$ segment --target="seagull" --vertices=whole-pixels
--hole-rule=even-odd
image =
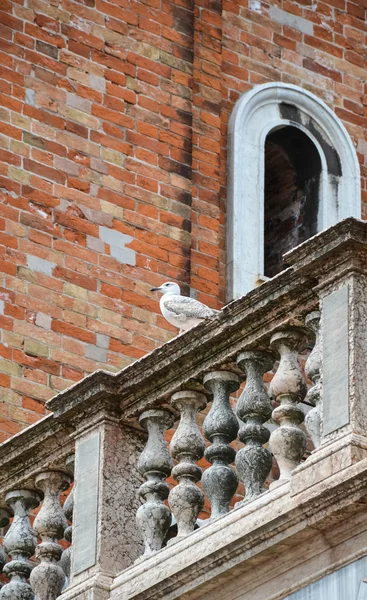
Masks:
[[[181,296],[181,291],[179,285],[173,282],[167,282],[158,287],[152,288],[151,291],[160,291],[163,295],[160,300],[160,307],[162,314],[168,322],[179,328],[181,333],[191,328],[206,319],[213,317],[221,311],[212,309],[200,302],[189,297]]]

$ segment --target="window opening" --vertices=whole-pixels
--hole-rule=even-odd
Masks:
[[[282,257],[287,251],[303,242],[317,233],[318,229],[318,219],[320,184],[322,165],[319,153],[314,143],[303,131],[293,126],[284,126],[272,131],[267,135],[265,143],[264,218],[264,275],[271,278],[286,267]]]

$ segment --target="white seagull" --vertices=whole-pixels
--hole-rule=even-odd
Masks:
[[[191,328],[206,319],[213,317],[221,311],[212,309],[200,302],[189,297],[181,296],[180,286],[173,282],[167,282],[158,287],[152,288],[151,291],[160,291],[163,295],[160,300],[160,307],[162,314],[167,321],[180,329],[180,333]]]

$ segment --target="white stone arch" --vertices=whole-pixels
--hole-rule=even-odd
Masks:
[[[361,218],[361,198],[360,171],[357,155],[349,135],[341,121],[327,105],[313,94],[295,85],[276,82],[257,86],[239,99],[230,118],[228,134],[229,168],[227,215],[227,301],[244,295],[265,279],[264,274],[264,183],[265,141],[268,134],[275,129],[290,125],[301,129],[314,143],[319,152],[322,166],[317,229],[321,231],[346,217]]]

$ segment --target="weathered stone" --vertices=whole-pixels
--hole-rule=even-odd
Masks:
[[[106,349],[98,347],[98,346],[92,344],[88,344],[85,350],[85,354],[86,358],[87,358],[101,362],[107,362],[107,353]]]
[[[237,358],[237,363],[246,374],[246,385],[237,405],[237,415],[244,423],[240,430],[239,435],[240,440],[247,445],[239,450],[236,457],[236,465],[239,475],[245,486],[246,493],[245,502],[253,500],[264,491],[264,483],[271,469],[272,459],[270,451],[262,446],[269,440],[270,432],[263,424],[270,419],[272,411],[269,397],[264,388],[263,375],[272,368],[274,360],[270,353],[250,351],[239,354]]]
[[[85,412],[77,425],[76,450],[73,525],[73,544],[70,583],[67,590],[62,594],[67,598],[77,597],[80,587],[86,586],[92,599],[110,598],[107,590],[114,576],[119,572],[131,566],[144,550],[140,534],[136,526],[135,517],[139,504],[137,489],[142,479],[137,467],[139,457],[143,448],[143,436],[139,431],[123,424],[116,417],[116,410],[110,407],[108,395],[101,394],[99,401],[89,405],[92,411],[87,420]],[[85,546],[89,556],[93,550],[93,560],[83,565]],[[93,496],[93,503],[88,503],[88,496]],[[97,507],[95,503],[96,497],[98,501]],[[85,535],[86,528],[89,533]]]
[[[77,575],[94,566],[97,560],[98,528],[99,492],[100,478],[100,472],[101,437],[100,432],[96,432],[77,443],[77,476],[75,500],[74,539],[73,566],[73,574]]]
[[[270,18],[284,25],[300,31],[301,32],[313,36],[314,27],[312,21],[306,19],[300,16],[292,14],[288,11],[282,10],[276,6],[271,6],[269,10],[269,14]]]
[[[66,518],[71,524],[65,529],[64,536],[65,540],[71,544],[72,542],[72,523],[73,519],[74,499],[74,487],[69,494],[64,504],[63,509],[64,514]],[[72,547],[71,545],[63,551],[61,559],[61,565],[65,574],[66,578],[66,586],[68,583],[70,578],[71,564],[71,559]],[[72,478],[74,476],[75,460],[75,456],[74,454],[67,458],[66,466]]]
[[[5,509],[0,509],[0,526],[1,528],[5,527],[9,524],[10,516],[10,512],[9,512]],[[2,572],[7,559],[6,558],[5,552],[2,544],[0,547],[0,572]],[[0,584],[0,590],[3,586],[3,584]]]
[[[163,437],[164,430],[169,428],[173,425],[174,419],[173,415],[165,410],[151,410],[143,413],[140,417],[139,421],[148,432],[148,441],[139,460],[139,470],[146,480],[140,488],[139,497],[146,502],[137,510],[137,523],[142,533],[145,545],[144,557],[160,549],[171,524],[171,515],[170,511],[163,501],[167,499],[169,494],[169,487],[163,480],[171,474],[172,462]]]
[[[97,347],[101,348],[108,349],[110,344],[110,337],[106,335],[97,333],[96,336],[96,343]]]
[[[14,513],[14,519],[4,539],[4,546],[5,552],[10,556],[11,561],[5,565],[4,570],[5,574],[10,578],[10,582],[2,587],[0,594],[1,600],[33,600],[34,596],[33,591],[27,581],[32,569],[29,559],[34,553],[36,546],[36,539],[29,520],[29,514],[31,510],[37,507],[40,501],[40,497],[35,491],[26,489],[10,491],[6,496],[6,502],[12,509]]]
[[[349,339],[349,285],[344,285],[324,296],[322,304],[323,352],[323,436],[330,434],[349,424],[350,420],[349,375],[349,356],[350,352]]]
[[[115,258],[121,263],[135,265],[136,263],[136,258],[135,251],[126,246],[132,242],[134,238],[128,235],[104,226],[99,226],[99,236],[102,241],[109,244],[111,256]]]
[[[228,465],[234,461],[236,451],[228,444],[236,438],[239,426],[229,402],[229,397],[231,393],[237,390],[240,384],[240,378],[234,373],[227,371],[211,371],[204,376],[204,385],[213,395],[213,403],[210,410],[203,423],[203,430],[206,437],[213,444],[205,449],[205,458],[213,465],[203,472],[202,483],[211,505],[211,518],[214,519],[227,513],[229,509],[229,504],[238,486],[238,479],[236,474]]]
[[[58,563],[62,554],[62,549],[58,542],[63,536],[67,525],[67,521],[60,504],[60,493],[67,489],[70,483],[70,479],[64,472],[56,471],[48,471],[38,474],[35,484],[45,493],[42,507],[34,522],[34,530],[42,542],[36,547],[36,556],[40,562],[32,571],[30,581],[32,589],[35,593],[37,600],[55,600],[60,594],[65,582],[65,576],[62,568]]]
[[[278,463],[280,474],[279,480],[272,483],[271,488],[290,480],[292,470],[300,463],[306,449],[307,440],[305,434],[298,426],[304,419],[304,412],[296,405],[303,400],[307,391],[307,386],[298,361],[298,353],[305,348],[307,339],[303,331],[293,328],[288,328],[273,335],[270,342],[272,349],[280,354],[280,361],[278,369],[271,382],[269,391],[272,398],[281,404],[273,410],[272,417],[275,422],[281,426],[271,433],[270,442],[271,449]]]
[[[172,455],[179,463],[173,468],[172,473],[173,478],[178,481],[178,485],[173,488],[169,495],[169,505],[176,519],[178,527],[178,532],[176,540],[184,537],[193,531],[198,516],[204,504],[204,493],[194,484],[201,479],[202,471],[195,463],[204,456],[205,444],[196,421],[196,412],[206,407],[206,396],[198,392],[188,390],[174,393],[171,399],[172,406],[180,412],[181,416],[179,425],[172,439],[170,448]]]
[[[305,369],[305,374],[313,381],[313,386],[308,390],[306,398],[314,407],[307,414],[305,418],[305,424],[315,448],[320,447],[321,433],[321,399],[322,391],[321,376],[320,372],[322,359],[322,351],[319,332],[320,322],[320,311],[315,311],[308,314],[305,321],[305,325],[314,333],[316,337],[314,346],[306,362]]]
[[[53,262],[28,254],[27,257],[27,267],[33,271],[42,273],[46,275],[51,276],[54,268],[56,266]]]
[[[52,319],[50,316],[40,312],[38,312],[36,316],[36,322],[35,320],[36,325],[43,328],[44,329],[50,330],[51,328]]]

